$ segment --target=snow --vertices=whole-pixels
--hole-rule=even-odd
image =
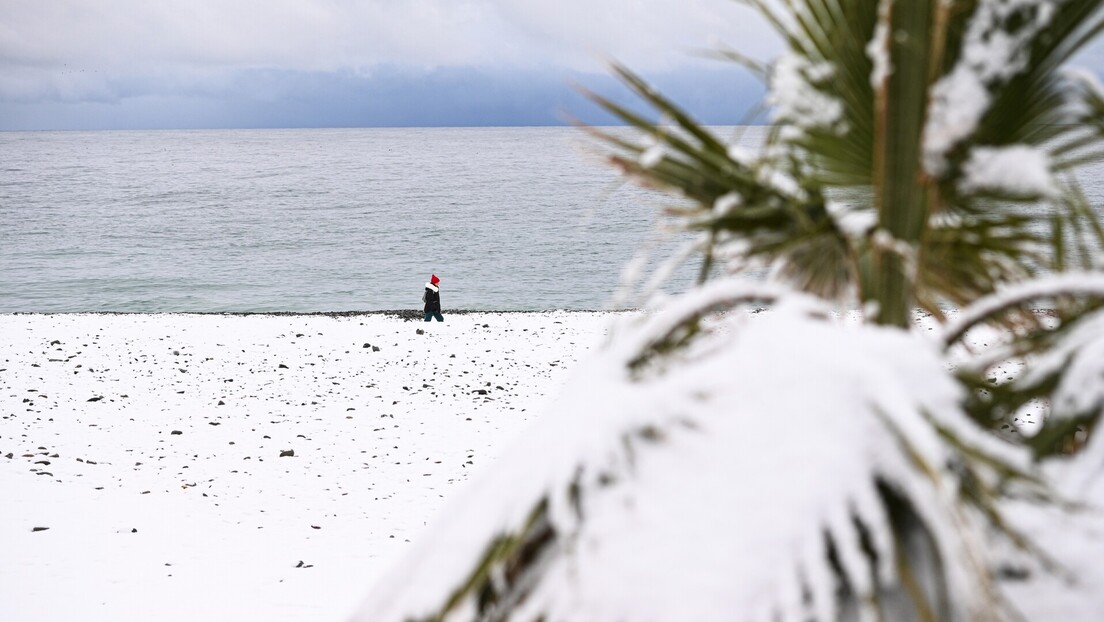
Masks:
[[[1068,79],[1082,83],[1083,86],[1093,93],[1096,98],[1100,99],[1104,99],[1104,85],[1096,74],[1089,70],[1081,67],[1068,67],[1061,70],[1062,75]]]
[[[782,194],[801,201],[806,200],[807,194],[800,186],[796,179],[792,176],[769,165],[765,164],[756,171],[756,178],[760,183],[777,191]]]
[[[770,299],[778,291],[758,285],[719,279],[657,311],[623,321],[611,331],[611,344],[593,353],[550,412],[447,512],[449,519],[425,533],[409,556],[370,595],[357,619],[387,621],[430,615],[442,605],[494,535],[513,532],[542,498],[550,502],[550,517],[560,540],[518,618],[663,620],[715,618],[718,611],[740,612],[748,619],[806,619],[801,593],[809,591],[816,611],[832,612],[835,585],[822,557],[825,532],[843,549],[840,560],[856,586],[870,588],[869,576],[891,577],[894,553],[874,484],[877,477],[919,501],[926,522],[939,538],[956,605],[969,617],[990,607],[987,587],[973,582],[968,567],[987,561],[980,526],[957,507],[958,475],[932,421],[970,445],[1023,469],[1028,455],[977,430],[960,411],[961,389],[946,370],[936,339],[894,329],[840,324],[820,303],[805,297],[787,297],[763,315],[731,312],[704,326],[711,336],[677,356],[672,366],[632,373],[626,364],[670,333],[679,320],[735,299]],[[853,519],[870,526],[877,561],[863,553]],[[583,490],[580,520],[569,491],[573,481]],[[905,441],[911,452],[897,449]]]
[[[645,168],[649,169],[654,167],[662,161],[665,155],[666,151],[662,144],[656,144],[643,151],[639,159],[640,165]]]
[[[785,53],[776,60],[770,84],[769,103],[774,106],[772,113],[775,120],[785,122],[802,129],[824,128],[843,131],[843,103],[815,87],[831,79],[835,68],[829,63],[813,63],[803,56],[793,53]]]
[[[875,89],[880,89],[892,71],[892,64],[889,54],[889,22],[893,0],[881,0],[879,7],[879,18],[872,37],[865,49],[867,56],[871,59],[873,66],[870,78],[871,86]]]
[[[828,200],[825,205],[827,211],[841,231],[850,238],[854,240],[861,239],[877,226],[877,215],[875,211],[867,206],[858,206],[835,200]]]
[[[1058,188],[1051,173],[1049,156],[1042,150],[1026,145],[1013,145],[1005,147],[978,147],[971,150],[969,158],[963,168],[964,177],[959,181],[959,191],[966,194],[982,191],[993,191],[1020,197],[1050,197],[1057,194]]]
[[[739,144],[733,144],[726,147],[727,156],[736,163],[746,167],[750,167],[754,165],[757,159],[753,151]]]
[[[1104,297],[1104,274],[1096,273],[1067,272],[1042,278],[1028,282],[1009,286],[993,294],[983,297],[964,309],[950,322],[943,329],[943,340],[948,343],[954,342],[968,329],[999,310],[1021,304],[1066,294],[1080,294]]]
[[[972,134],[992,102],[989,89],[1008,81],[1027,67],[1032,40],[1048,25],[1060,0],[980,0],[968,25],[960,57],[955,67],[932,87],[929,114],[924,133],[924,166],[931,175],[940,176],[946,172],[946,154],[956,145]],[[1008,26],[1020,19],[1024,20],[1013,33]]]
[[[411,543],[474,471],[484,470],[560,388],[577,358],[606,332],[608,313],[447,314],[445,323],[408,322],[385,316],[0,315],[0,524],[0,618],[26,622],[68,620],[342,620],[351,613],[367,588]]]
[[[1024,383],[1028,384],[1048,373],[1063,372],[1052,401],[1052,416],[1061,417],[1083,416],[1100,410],[1104,405],[1104,332],[1104,314],[1094,313],[1075,325],[1069,335],[1063,339],[1052,349],[1040,357],[1024,379]]]
[[[729,192],[717,198],[713,205],[713,214],[717,216],[723,216],[743,205],[743,196],[737,192]]]
[[[951,511],[959,480],[929,422],[934,420],[971,445],[1026,469],[1024,454],[974,429],[957,410],[960,393],[939,353],[945,336],[1009,301],[1071,288],[1104,292],[1102,279],[1076,275],[1010,290],[965,311],[946,331],[924,318],[913,333],[861,325],[856,312],[841,317],[819,302],[762,284],[718,279],[649,313],[448,314],[446,323],[407,322],[382,316],[0,315],[0,486],[6,501],[0,513],[0,597],[6,617],[25,621],[250,619],[386,621],[438,607],[493,535],[515,528],[542,497],[569,553],[555,556],[526,606],[560,619],[709,619],[720,609],[768,620],[778,611],[802,620],[805,589],[816,612],[832,612],[833,579],[819,560],[823,533],[836,540],[841,567],[860,594],[893,580],[893,543],[871,472],[935,509],[924,517],[945,543],[958,601],[972,611],[984,606],[985,586],[970,583],[966,567],[1003,560],[1001,551],[984,549],[974,518]],[[1095,507],[1073,515],[1024,503],[1010,517],[1081,579],[1071,582],[1032,567],[1032,580],[1002,586],[1027,619],[1089,620],[1102,608],[1104,541],[1097,508],[1104,503],[1104,478],[1067,477],[1060,463],[1050,473],[1071,500],[1088,487]],[[738,300],[781,300],[768,312],[732,311],[702,324],[709,337],[674,356],[678,364],[629,371],[625,363],[673,331],[679,319]],[[977,353],[997,344],[993,328],[978,326],[963,340]],[[895,445],[903,439],[945,479],[929,479]],[[578,476],[585,491],[583,521],[573,511],[565,485]],[[878,561],[864,555],[854,518],[866,526]],[[1087,457],[1104,469],[1104,439],[1095,435]],[[645,426],[660,431],[654,440],[637,434]],[[599,485],[602,475],[614,476],[615,486]]]

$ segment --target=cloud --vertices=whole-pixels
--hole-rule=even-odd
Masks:
[[[613,58],[642,70],[667,70],[694,63],[688,51],[708,48],[714,40],[736,45],[750,55],[774,55],[779,49],[779,43],[765,22],[751,9],[736,2],[708,0],[566,0],[560,2],[531,2],[524,0],[504,0],[502,7],[510,22],[525,33],[527,40],[540,42],[548,56],[577,70],[593,70],[595,58]]]
[[[755,52],[770,49],[772,39],[750,10],[727,0],[403,0],[193,0],[170,2],[159,0],[111,0],[97,3],[84,0],[6,0],[0,35],[0,99],[23,102],[42,99],[104,101],[121,96],[118,85],[137,81],[186,88],[205,84],[216,87],[244,71],[335,72],[371,73],[380,67],[397,66],[425,69],[459,67],[556,72],[598,72],[603,58],[616,58],[642,71],[668,71],[702,64],[684,50],[706,47],[711,38],[719,38]]]
[[[364,75],[348,71],[310,72],[275,70],[248,70],[233,72],[223,84],[174,85],[148,84],[137,80],[113,86],[120,96],[95,102],[0,102],[0,130],[52,129],[247,128],[320,127],[485,126],[550,125],[564,122],[567,115],[592,124],[607,124],[613,120],[571,87],[565,78],[538,71],[459,67],[420,69],[388,65]],[[741,124],[763,96],[762,86],[738,68],[727,67],[656,74],[655,86],[681,103],[702,122],[719,125]],[[609,75],[577,73],[570,77],[589,88],[648,114],[639,101]]]

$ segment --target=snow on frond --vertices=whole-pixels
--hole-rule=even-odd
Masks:
[[[1099,412],[1104,405],[1104,312],[1098,312],[1082,319],[1053,347],[1037,358],[1022,381],[1026,385],[1034,384],[1040,379],[1052,374],[1060,373],[1060,380],[1051,401],[1050,417],[1082,417]]]
[[[961,193],[992,192],[1025,198],[1038,197],[1051,197],[1059,192],[1051,172],[1050,157],[1042,150],[1026,145],[1013,145],[1006,147],[979,147],[972,149],[963,169],[964,177],[959,181],[958,188]]]
[[[991,89],[1005,83],[1028,66],[1032,41],[1050,23],[1061,0],[980,0],[970,21],[963,39],[961,55],[953,70],[932,86],[930,110],[924,133],[924,166],[930,174],[941,176],[946,170],[946,155],[953,147],[972,135],[992,102]]]
[[[768,164],[764,164],[756,170],[756,178],[758,182],[788,197],[802,201],[807,198],[807,193],[803,190],[798,182],[793,176],[774,167]]]
[[[830,200],[825,203],[826,210],[833,219],[839,229],[852,239],[860,239],[872,231],[877,225],[877,215],[873,210],[863,206],[857,206],[834,200]]]
[[[712,211],[714,215],[722,216],[727,214],[734,209],[738,208],[743,205],[743,196],[737,192],[729,192],[717,198],[714,202]]]
[[[750,167],[755,163],[757,159],[753,151],[741,145],[735,144],[728,146],[726,150],[728,157],[738,164],[743,166]]]
[[[357,619],[379,621],[414,619],[591,620],[834,620],[842,597],[855,607],[893,606],[875,599],[880,592],[897,589],[898,532],[885,495],[906,500],[933,538],[954,619],[982,619],[992,603],[979,527],[961,502],[959,478],[963,457],[945,437],[999,459],[1023,465],[1025,456],[981,433],[961,411],[962,390],[946,369],[935,343],[901,330],[865,325],[850,327],[826,317],[819,302],[801,295],[786,296],[767,313],[729,312],[713,317],[712,331],[681,349],[680,364],[641,377],[626,365],[688,318],[723,301],[762,295],[762,286],[722,281],[615,329],[611,343],[581,368],[555,406],[421,538],[412,554],[375,589]],[[523,554],[506,560],[493,557],[531,529],[536,515],[547,523]]]
[[[1082,67],[1068,67],[1063,69],[1061,73],[1064,78],[1082,87],[1090,99],[1099,102],[1104,102],[1104,85],[1098,75],[1092,71]],[[1090,113],[1091,115],[1093,106],[1090,104],[1086,107],[1085,102],[1081,102],[1081,114]]]
[[[1097,75],[1091,71],[1084,68],[1076,67],[1063,68],[1062,74],[1068,79],[1082,83],[1085,87],[1099,99],[1104,100],[1104,86]]]
[[[656,144],[643,151],[639,159],[640,165],[646,169],[653,168],[661,162],[666,154],[666,148],[661,144]]]
[[[828,82],[835,73],[834,67],[828,62],[814,63],[805,57],[794,53],[787,53],[779,57],[775,62],[770,85],[769,103],[774,107],[773,114],[775,121],[789,123],[801,129],[825,129],[843,131],[843,102],[829,95],[818,87]]]
[[[1068,272],[1013,285],[979,299],[961,311],[957,317],[943,327],[943,342],[949,345],[956,342],[972,327],[991,318],[999,312],[1034,301],[1068,295],[1091,296],[1104,298],[1104,274],[1097,272]]]
[[[892,64],[889,54],[889,18],[893,0],[881,0],[879,7],[879,18],[872,39],[868,43],[865,49],[867,56],[871,59],[873,67],[870,78],[871,86],[875,89],[879,89],[892,71]]]

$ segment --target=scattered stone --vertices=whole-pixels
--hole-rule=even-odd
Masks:
[[[172,432],[171,430],[171,435],[182,435],[183,433],[182,431],[178,430],[173,430]]]
[[[372,346],[372,351],[375,352],[379,352],[380,350],[381,349],[377,346]]]
[[[294,452],[293,448],[288,450],[281,450],[279,456],[280,457],[294,457]]]
[[[421,335],[425,334],[425,332],[424,330],[419,328],[420,329],[416,329],[416,334]]]
[[[284,364],[279,364],[278,367],[280,369],[288,369],[288,366]]]
[[[216,422],[212,421],[207,423],[212,426],[216,426],[220,425],[220,422]]]
[[[298,568],[309,568],[313,567],[313,564],[306,564],[301,559],[295,567]]]
[[[135,528],[132,528],[131,533],[136,533],[139,531]]]
[[[49,527],[37,526],[32,528],[32,532],[39,532],[51,529]]]
[[[372,347],[371,344],[366,342],[367,343],[364,343],[362,347],[365,349],[371,348]]]
[[[87,400],[87,402],[97,402],[103,399],[103,397],[101,396],[95,396]]]
[[[311,528],[314,529],[321,529],[321,527],[317,525],[311,525]]]
[[[216,404],[219,406],[225,405],[225,402],[222,400],[218,400],[220,401]]]

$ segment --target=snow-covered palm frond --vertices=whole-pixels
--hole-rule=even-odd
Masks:
[[[743,266],[771,267],[795,287],[820,296],[842,298],[849,296],[855,281],[856,261],[821,189],[801,176],[804,169],[789,151],[767,148],[759,155],[736,146],[728,146],[627,68],[615,66],[614,71],[629,87],[673,124],[655,123],[609,99],[594,93],[586,93],[593,101],[642,132],[639,140],[628,139],[592,127],[587,130],[615,149],[608,159],[627,176],[643,185],[680,195],[692,203],[670,211],[690,230],[708,232],[711,242],[706,249],[706,269],[717,255]]]
[[[999,224],[999,231],[1013,232],[1023,239],[1015,244],[964,228],[945,228],[940,238],[958,248],[975,248],[974,258],[995,258],[986,265],[960,253],[958,262],[948,264],[943,256],[933,255],[931,268],[921,272],[940,280],[940,272],[952,268],[962,277],[935,290],[957,305],[995,291],[999,285],[1033,277],[1039,269],[1064,269],[1071,258],[1083,269],[1090,267],[1081,257],[1066,257],[1071,248],[1100,247],[1095,215],[1085,212],[1077,185],[1064,173],[1100,156],[1100,134],[1091,129],[1096,82],[1081,73],[1063,70],[1063,65],[1104,28],[1101,0],[1036,1],[979,0],[966,3],[942,3],[935,16],[935,37],[944,39],[943,47],[933,44],[932,53],[940,58],[933,68],[937,76],[930,85],[922,138],[923,186],[929,188],[929,212],[936,215],[949,213]]]
[[[745,0],[768,19],[787,44],[788,51],[773,62],[769,81],[773,120],[785,129],[779,136],[781,142],[797,149],[796,156],[805,163],[805,173],[819,184],[837,187],[871,186],[873,179],[876,132],[874,85],[888,68],[875,64],[880,55],[869,51],[877,45],[876,24],[879,17],[878,2],[851,0],[775,3],[759,0]]]
[[[1100,309],[1104,296],[1104,273],[1068,273],[1021,284],[976,301],[944,328],[944,339],[949,347],[957,347],[971,328],[1013,314],[1019,315],[1020,321],[1006,322],[1008,342],[962,362],[960,373],[966,384],[975,387],[967,405],[974,419],[984,424],[997,425],[1006,421],[1027,403],[1041,400],[1043,420],[1037,430],[1025,442],[1039,458],[1072,451],[1070,441],[1080,434],[1087,434],[1098,422],[1104,409],[1104,312]],[[993,370],[1017,361],[1018,374],[1008,381],[999,383],[983,380],[995,376]],[[1025,321],[1040,304],[1052,310],[1045,322]]]
[[[724,610],[732,620],[834,620],[859,615],[866,619],[986,619],[1000,612],[982,539],[985,509],[964,488],[991,486],[996,472],[1019,473],[1027,469],[1028,454],[990,437],[961,414],[962,389],[943,364],[937,343],[897,329],[843,325],[815,300],[721,280],[636,323],[617,326],[611,341],[578,375],[552,411],[448,515],[449,520],[423,536],[417,551],[371,596],[359,617],[364,620],[649,620],[712,619]],[[702,329],[658,367],[634,372],[630,363],[691,322]],[[754,315],[741,310],[707,316],[724,301],[779,299],[769,314]]]
[[[1062,69],[1063,64],[1104,28],[1104,0],[944,2],[940,0],[797,0],[780,3],[746,0],[767,17],[789,49],[769,67],[769,93],[774,129],[760,154],[730,147],[627,69],[615,68],[626,83],[672,125],[658,124],[595,94],[593,99],[647,137],[639,142],[594,131],[619,151],[610,159],[635,181],[689,198],[693,206],[680,212],[687,226],[714,234],[705,250],[707,265],[714,256],[736,257],[735,266],[766,265],[798,289],[819,295],[877,303],[880,322],[904,327],[910,309],[917,305],[937,314],[942,301],[963,304],[1003,283],[1029,279],[1040,269],[1064,268],[1070,249],[1099,248],[1103,234],[1084,205],[1069,170],[1104,153],[1099,130],[1103,98],[1096,78]],[[855,237],[833,217],[832,201],[842,193],[863,198],[850,202],[849,210],[875,223],[876,237]],[[948,216],[977,226],[942,226]]]
[[[925,169],[939,180],[944,200],[954,201],[955,188],[970,176],[970,161],[1019,153],[1022,165],[1003,171],[1014,187],[1027,180],[1012,180],[1013,174],[1031,166],[1033,178],[1045,185],[1048,169],[1066,169],[1071,163],[1063,157],[1074,152],[1073,146],[1091,144],[1075,142],[1085,134],[1080,121],[1093,92],[1077,88],[1080,79],[1060,68],[1104,28],[1100,0],[978,0],[956,6],[946,2],[941,14],[948,36],[936,82],[932,86],[932,107],[926,122],[924,141]],[[1037,150],[1058,158],[1050,168],[1031,165],[1027,162]]]

